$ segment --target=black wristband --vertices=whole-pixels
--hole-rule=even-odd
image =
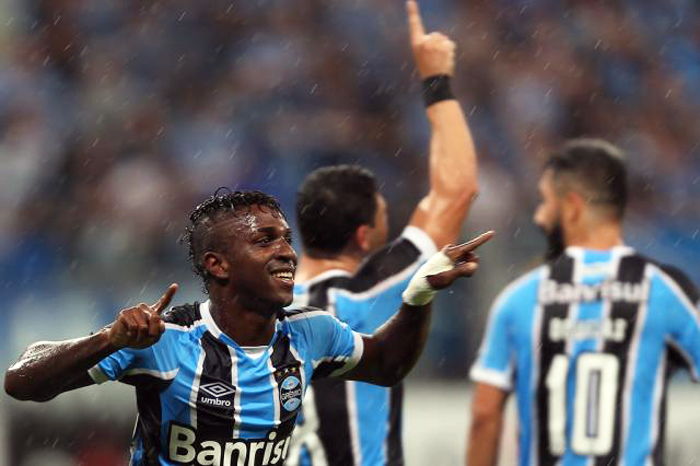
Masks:
[[[455,98],[450,88],[451,76],[444,74],[443,74],[426,77],[422,82],[422,94],[426,107],[441,101],[453,99]]]

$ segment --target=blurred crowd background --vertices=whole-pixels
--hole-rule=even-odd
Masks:
[[[200,285],[189,269],[186,248],[178,243],[190,210],[218,187],[260,189],[278,196],[292,223],[296,190],[302,178],[315,167],[336,163],[360,163],[376,172],[389,203],[392,232],[397,235],[427,187],[428,125],[407,40],[404,6],[401,0],[192,1],[188,0],[0,0],[0,303],[0,360],[6,368],[32,340],[75,337],[104,326],[125,305],[157,298],[171,281],[182,284],[176,302],[203,300]],[[504,284],[540,262],[545,243],[530,218],[538,200],[537,181],[543,157],[566,138],[585,135],[607,138],[627,151],[633,181],[626,235],[630,244],[658,259],[678,265],[700,284],[700,5],[692,0],[429,0],[421,3],[426,28],[447,33],[458,45],[455,92],[467,113],[479,154],[481,194],[464,226],[464,237],[492,227],[500,236],[483,250],[481,274],[441,297],[430,344],[415,377],[466,379],[491,301]],[[10,464],[29,461],[18,448]]]

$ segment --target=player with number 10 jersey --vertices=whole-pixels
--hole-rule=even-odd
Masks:
[[[496,301],[479,358],[471,373],[473,380],[515,391],[520,419],[520,465],[553,465],[563,458],[563,464],[609,465],[642,464],[647,457],[653,458],[653,464],[662,464],[661,425],[668,373],[680,363],[685,362],[696,380],[700,369],[700,324],[693,302],[698,296],[684,277],[674,270],[659,266],[634,252],[631,248],[620,246],[605,252],[571,247],[558,259],[526,275],[506,289]],[[586,462],[583,457],[593,457],[592,462]]]
[[[663,464],[663,430],[666,387],[670,372],[683,364],[697,382],[700,371],[700,320],[697,307],[698,293],[682,272],[646,258],[622,242],[621,221],[626,199],[626,171],[621,153],[613,146],[600,140],[575,140],[551,156],[539,185],[543,200],[534,218],[548,235],[550,261],[509,285],[495,301],[480,353],[471,373],[475,386],[469,466],[494,465],[504,401],[509,392],[515,391],[520,422],[520,465],[561,465],[630,466]]]

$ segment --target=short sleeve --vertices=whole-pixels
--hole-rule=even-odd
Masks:
[[[409,225],[402,231],[401,237],[406,239],[412,243],[420,252],[422,259],[426,260],[439,251],[432,238],[424,231],[418,227]]]
[[[692,299],[697,297],[697,293],[693,287],[690,291],[686,285],[682,287],[676,279],[659,269],[657,278],[652,281],[652,286],[649,307],[663,309],[667,328],[666,343],[680,358],[690,373],[692,378],[696,382],[700,382],[700,314],[697,303]]]
[[[489,321],[478,355],[477,359],[470,372],[470,376],[473,381],[489,384],[505,390],[512,389],[513,363],[512,359],[513,355],[510,334],[510,326],[512,301],[510,293],[506,290],[499,296],[490,310]]]
[[[430,237],[422,230],[413,226],[407,226],[399,238],[367,257],[346,284],[329,288],[328,294],[333,296],[336,306],[333,314],[343,322],[347,323],[353,330],[371,334],[399,310],[403,301],[402,294],[413,276],[419,268],[436,250],[435,245]]]
[[[312,360],[312,365],[314,369],[313,378],[318,378],[341,375],[355,367],[361,358],[363,350],[363,342],[360,334],[351,330],[347,324],[343,323],[325,311],[316,310],[299,313],[288,318],[291,325],[303,334]]]
[[[177,341],[179,332],[167,329],[158,342],[150,347],[142,349],[125,348],[110,355],[91,368],[88,372],[95,383],[102,383],[110,380],[114,381],[118,380],[124,383],[135,386],[147,384],[169,383],[178,373],[178,350]]]

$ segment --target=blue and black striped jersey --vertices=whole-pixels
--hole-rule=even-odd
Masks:
[[[516,392],[520,423],[520,465],[663,465],[663,430],[666,386],[671,370],[682,362],[696,382],[700,371],[700,319],[697,306],[698,294],[687,278],[675,269],[657,264],[624,245],[603,252],[570,246],[560,258],[527,274],[507,287],[495,302],[478,358],[470,373],[473,380]]]
[[[171,308],[164,314],[166,329],[157,343],[145,349],[123,349],[107,357],[89,371],[94,381],[118,380],[136,387],[138,418],[132,446],[131,465],[180,465],[255,466],[283,464],[304,393],[312,377],[339,374],[353,367],[362,356],[362,337],[325,312],[310,308],[286,309],[277,321],[274,336],[268,346],[249,348],[239,346],[218,328],[210,313],[208,302]]]
[[[401,441],[401,384],[391,389],[370,384],[334,379],[314,380],[305,402],[302,415],[293,437],[287,466],[358,466],[403,465],[403,455]],[[356,331],[363,333],[372,333],[398,311],[402,302],[401,295],[417,268],[437,250],[432,239],[420,229],[408,226],[398,239],[368,257],[354,274],[338,270],[328,271],[304,283],[295,285],[295,303],[323,308]]]

